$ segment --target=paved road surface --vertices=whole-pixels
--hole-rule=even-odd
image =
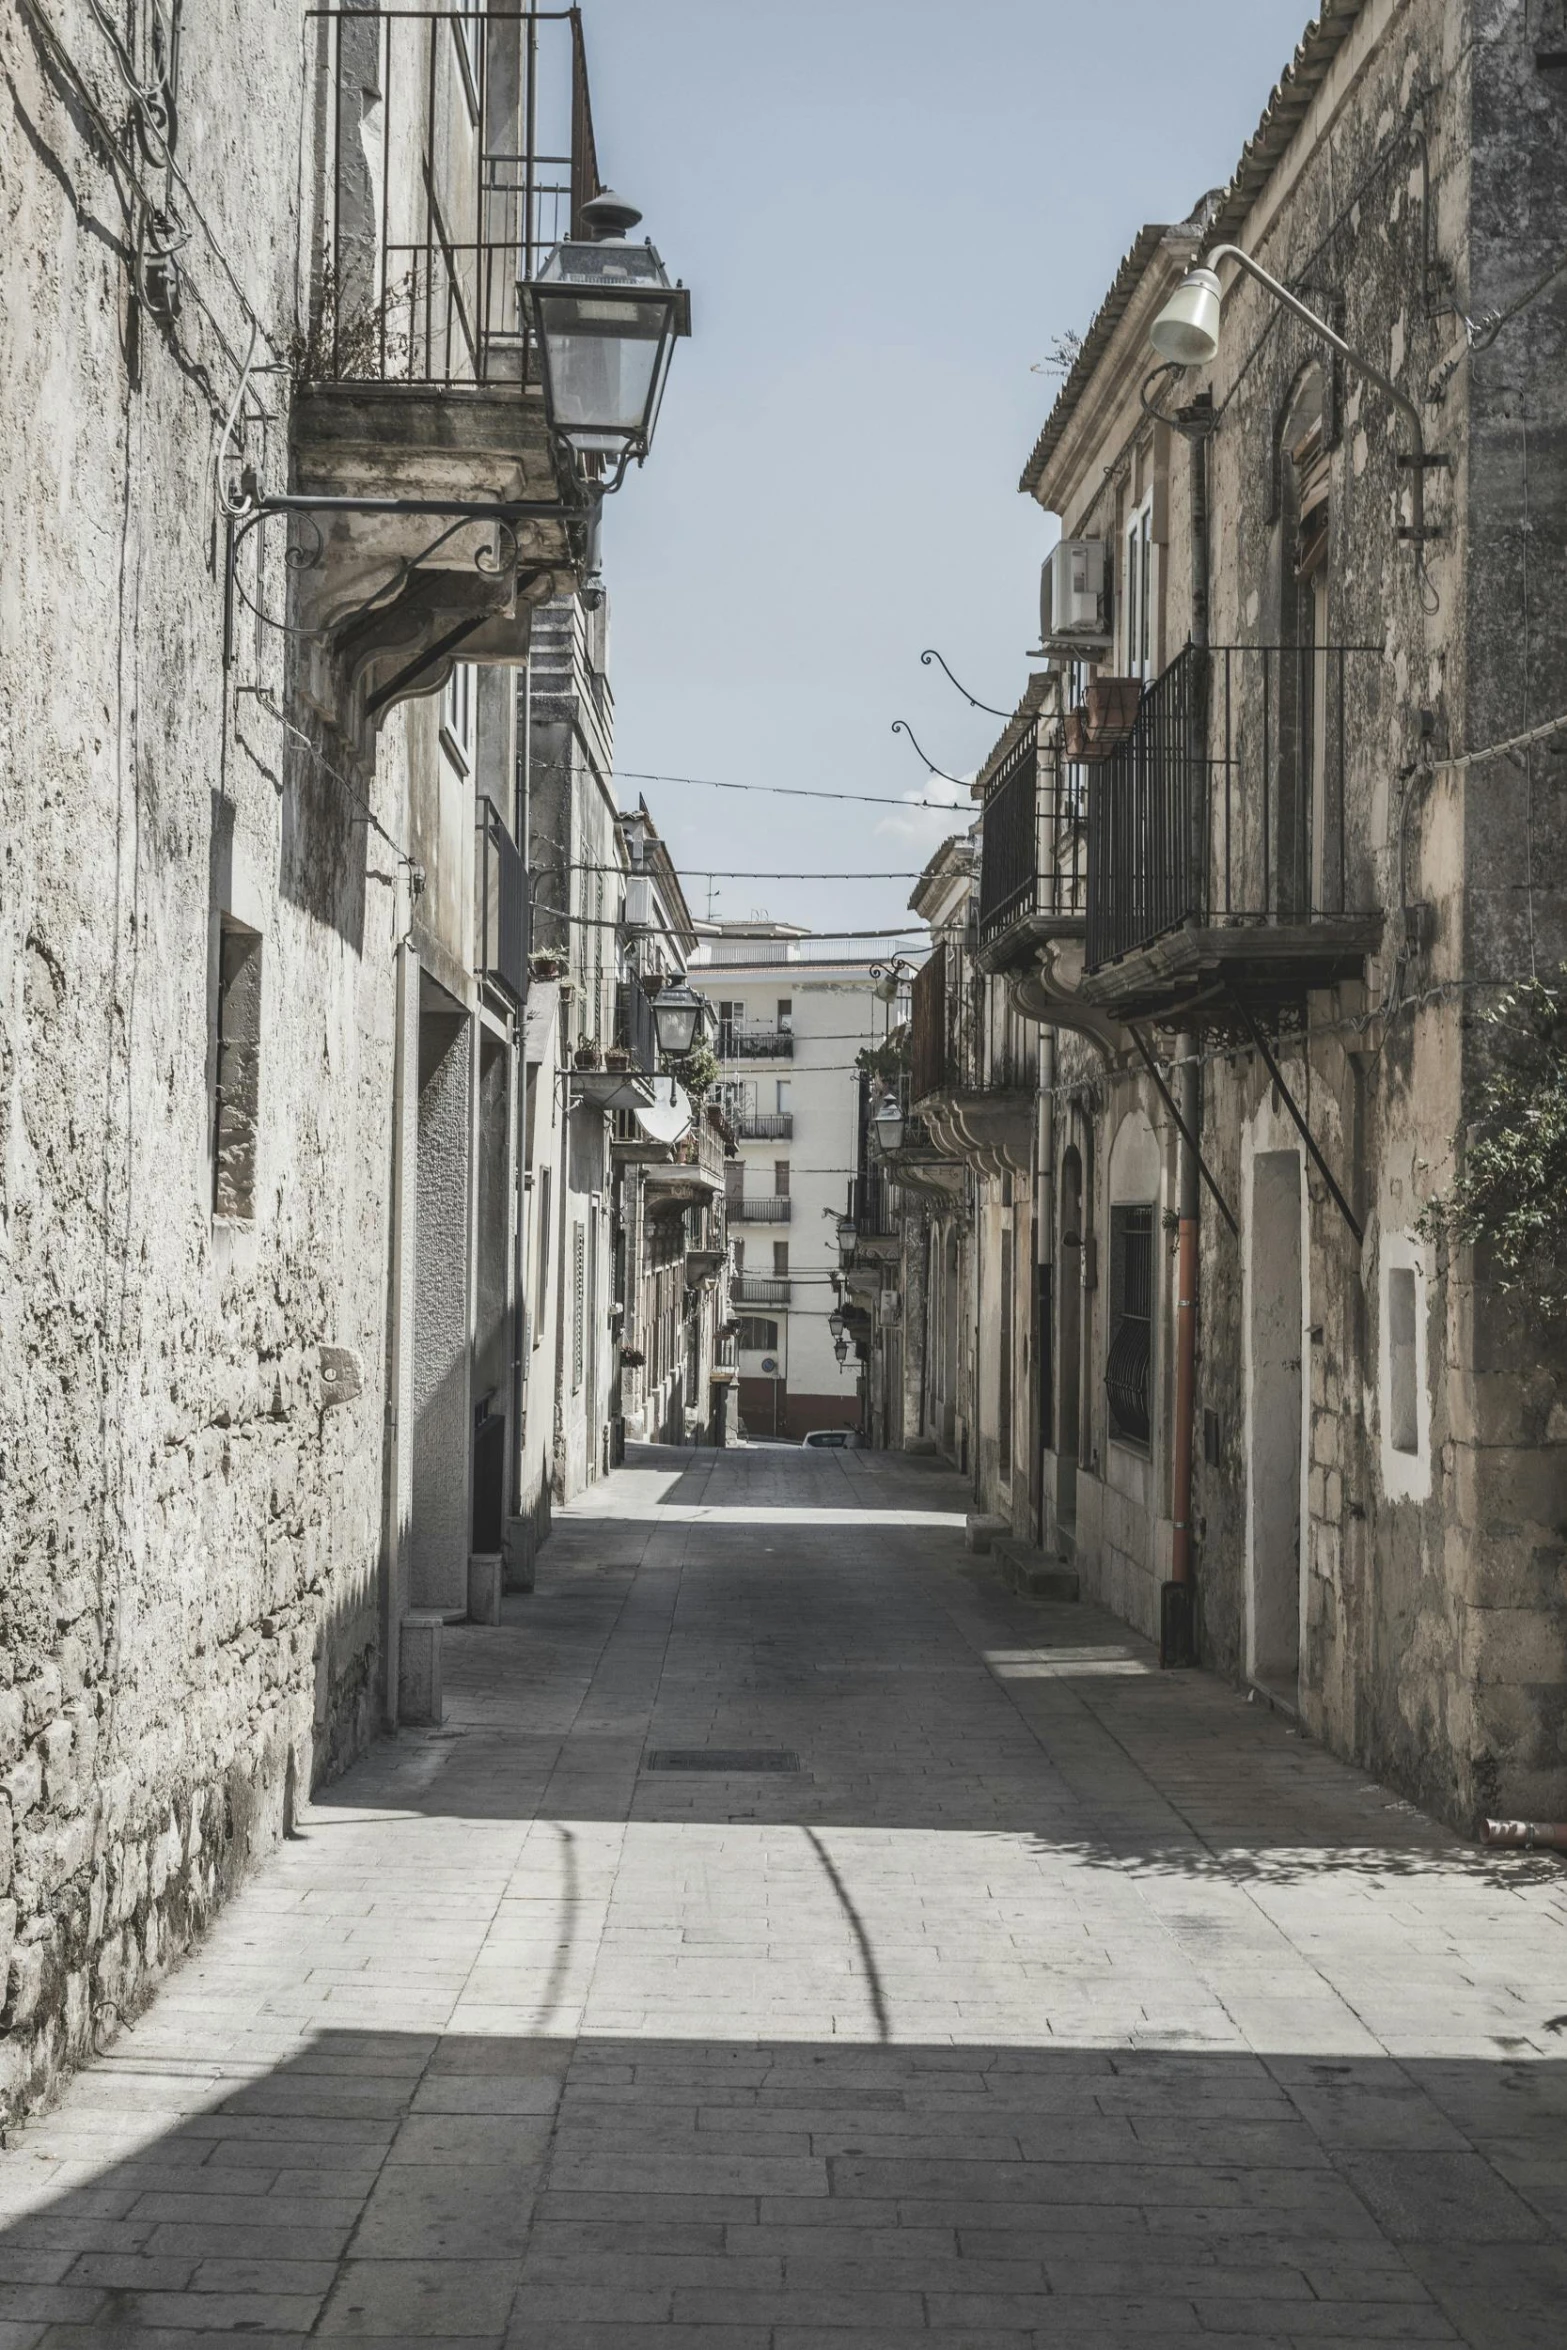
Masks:
[[[0,2349],[195,2350],[212,2337],[561,2350],[1076,2350],[1197,2343],[1236,2350],[1355,2350],[1385,2343],[1563,2350],[1567,2325],[1567,1878],[1551,1858],[1482,1859],[1210,1678],[1166,1675],[1108,1617],[1010,1598],[961,1548],[963,1486],[930,1464],[745,1449],[730,1455],[646,1453],[560,1520],[537,1595],[508,1601],[505,1626],[450,1635],[446,1727],[388,1742],[323,1799],[142,2020],[0,2159]],[[694,1748],[797,1757],[797,1770],[698,1772],[655,1762]]]

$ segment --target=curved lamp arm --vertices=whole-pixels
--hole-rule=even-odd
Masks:
[[[1415,403],[1382,372],[1243,249],[1233,244],[1220,244],[1209,249],[1203,257],[1203,266],[1214,269],[1221,260],[1231,260],[1263,286],[1286,308],[1391,400],[1409,424],[1413,446],[1408,462],[1412,478],[1412,527],[1408,534],[1418,547],[1426,538],[1424,480],[1428,462],[1421,417]]]

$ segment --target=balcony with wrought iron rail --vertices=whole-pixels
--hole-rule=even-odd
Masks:
[[[792,1218],[792,1201],[788,1195],[749,1195],[730,1193],[727,1203],[727,1212],[731,1223],[788,1223]]]
[[[790,1302],[792,1285],[789,1278],[741,1272],[735,1276],[731,1285],[731,1296],[734,1303],[744,1305],[787,1307]]]
[[[1369,844],[1353,821],[1372,806],[1379,707],[1387,685],[1379,648],[1311,645],[1187,648],[1144,694],[1129,738],[1090,779],[1087,790],[1087,920],[1082,998],[1119,1019],[1157,1018],[1179,1025],[1225,1024],[1248,1011],[1270,1013],[1301,1000],[1307,991],[1361,978],[1383,935]]]
[[[733,1126],[738,1139],[742,1141],[773,1140],[790,1140],[793,1133],[793,1114],[789,1111],[762,1112],[742,1111],[733,1116]]]
[[[289,535],[286,571],[312,699],[367,748],[385,710],[409,692],[429,692],[460,642],[463,661],[513,664],[526,655],[533,603],[586,560],[582,493],[558,469],[521,290],[599,188],[580,14],[574,9],[368,7],[332,0],[305,12],[316,85],[322,209],[302,332],[291,358],[298,387],[291,407],[288,490],[268,489],[253,513],[231,525],[227,560],[230,610],[267,602],[261,584],[285,569],[255,558],[263,525],[278,520]]]
[[[794,1040],[791,1030],[743,1027],[728,1020],[720,1020],[715,1049],[719,1059],[724,1061],[793,1058]]]
[[[1082,768],[1064,758],[1055,721],[1036,715],[994,773],[984,797],[977,930],[977,958],[982,968],[999,970],[1030,961],[1041,941],[1082,937],[1086,911],[1086,862],[1083,833]]]
[[[947,1193],[955,1189],[951,1170],[967,1166],[991,1175],[1028,1173],[1032,1130],[1032,1082],[1003,1062],[985,1058],[973,1038],[968,1051],[962,1050],[963,977],[959,951],[949,942],[939,942],[913,984],[910,1099],[918,1121],[909,1125],[895,1163],[896,1179],[913,1188]]]

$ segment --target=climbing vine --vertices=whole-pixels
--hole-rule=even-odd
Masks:
[[[1509,990],[1483,1022],[1494,1034],[1494,1056],[1477,1105],[1478,1112],[1457,1178],[1446,1192],[1428,1203],[1416,1228],[1423,1239],[1482,1247],[1501,1290],[1524,1295],[1535,1310],[1551,1318],[1567,1318],[1567,984],[1567,966],[1554,984],[1538,978]]]

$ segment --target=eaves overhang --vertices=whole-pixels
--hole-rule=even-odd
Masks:
[[[1019,488],[1049,510],[1058,510],[1046,475],[1155,257],[1168,240],[1180,239],[1190,247],[1239,238],[1253,207],[1291,145],[1343,47],[1365,12],[1370,0],[1324,0],[1319,13],[1308,24],[1227,184],[1203,199],[1193,219],[1176,226],[1145,224],[1122,260],[1022,472]]]

